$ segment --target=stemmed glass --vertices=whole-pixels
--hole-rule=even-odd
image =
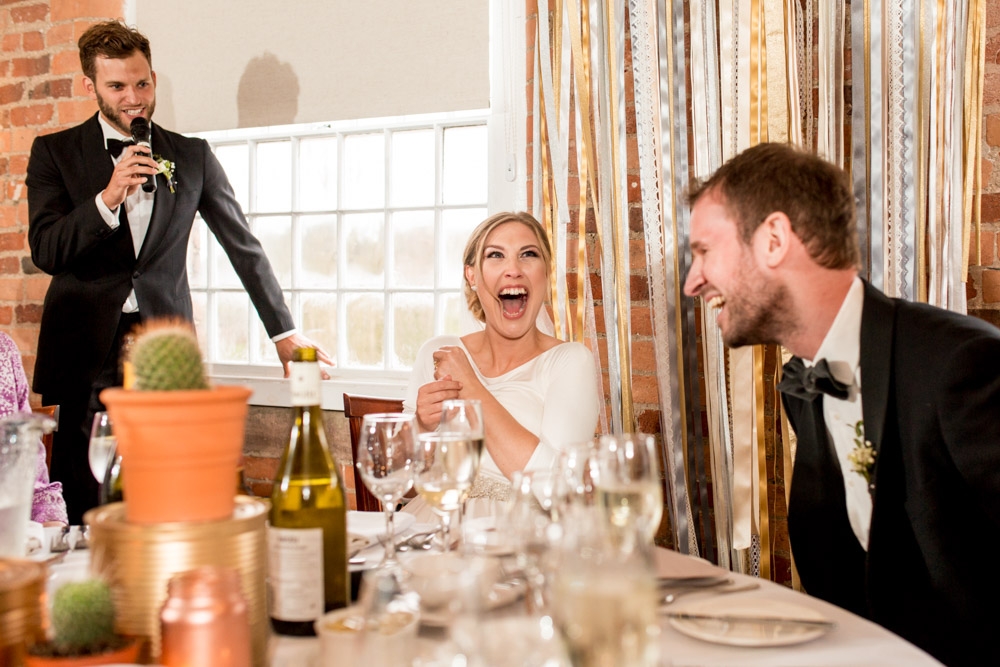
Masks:
[[[439,432],[466,434],[470,439],[479,441],[478,449],[481,455],[485,433],[483,419],[481,401],[472,399],[450,399],[442,402],[442,411],[438,429]],[[461,536],[464,522],[465,502],[468,492],[463,497],[457,513],[458,517],[457,533]],[[478,472],[478,462],[475,468]]]
[[[590,469],[594,475],[594,491],[596,506],[602,516],[611,541],[624,554],[630,553],[638,547],[651,544],[661,521],[663,510],[663,494],[656,454],[655,440],[652,436],[636,434],[601,435],[593,453],[597,464]]]
[[[478,469],[483,438],[464,433],[438,431],[419,434],[416,460],[415,489],[439,518],[444,552],[452,545],[451,514],[460,509],[471,488]]]
[[[413,485],[414,479],[415,446],[417,426],[415,416],[411,414],[393,413],[368,414],[363,417],[357,452],[357,467],[365,484],[375,497],[381,502],[386,515],[385,555],[382,566],[393,566],[396,562],[394,517],[396,504]]]
[[[98,482],[104,484],[107,470],[116,453],[116,438],[114,434],[112,422],[108,413],[104,411],[95,412],[90,435],[88,453],[88,460],[92,473]]]

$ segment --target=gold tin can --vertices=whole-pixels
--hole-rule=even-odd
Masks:
[[[45,639],[45,622],[43,612],[45,605],[45,586],[47,569],[43,564],[19,559],[0,559],[0,665],[18,666],[23,664],[26,648]]]
[[[166,599],[170,579],[175,575],[210,565],[232,568],[239,573],[241,586],[246,602],[252,642],[252,658],[254,667],[267,667],[267,644],[270,633],[266,604],[266,521],[269,509],[269,501],[238,495],[233,516],[224,520],[151,524],[130,524],[125,520],[125,503],[114,503],[90,510],[83,518],[90,527],[91,545],[91,572],[109,582],[112,588],[116,605],[117,629],[120,633],[148,638],[154,662],[161,653],[160,611]]]

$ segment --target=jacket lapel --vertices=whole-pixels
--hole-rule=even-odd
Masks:
[[[866,439],[871,441],[877,452],[883,440],[891,376],[893,331],[895,318],[894,308],[890,300],[865,281],[865,293],[862,317],[860,341],[860,358],[862,389],[862,407]]]
[[[141,266],[147,257],[156,252],[157,247],[164,237],[172,218],[176,201],[176,193],[171,193],[166,179],[163,175],[157,174],[156,179],[157,187],[154,197],[154,203],[146,235],[137,258],[137,265]],[[158,132],[154,128],[152,138],[156,155],[176,163],[176,156],[174,148],[165,132]]]
[[[98,115],[96,114],[85,123],[80,138],[80,151],[90,183],[90,190],[94,192],[101,192],[107,187],[114,169],[114,163],[107,150],[102,129],[98,120]]]

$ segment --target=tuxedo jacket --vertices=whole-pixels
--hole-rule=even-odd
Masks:
[[[840,470],[823,421],[822,403],[783,395],[783,402],[798,439],[790,495],[788,523],[793,554],[805,591],[874,620],[949,664],[981,664],[987,655],[997,656],[994,636],[1000,616],[1000,579],[995,562],[1000,552],[1000,330],[980,320],[926,305],[889,298],[866,282],[860,337],[860,376],[865,437],[876,449],[870,540],[866,554],[849,526],[842,474],[859,474]]]
[[[112,231],[100,214],[94,197],[108,185],[114,166],[106,147],[97,115],[82,124],[58,133],[37,137],[32,146],[27,172],[29,212],[29,244],[35,265],[53,277],[44,301],[33,386],[35,392],[58,394],[72,387],[90,386],[109,352],[128,292],[134,288],[141,317],[179,316],[192,321],[192,306],[186,267],[188,240],[197,211],[224,248],[271,337],[294,327],[277,281],[259,242],[252,234],[223,170],[205,140],[186,137],[155,125],[151,139],[155,154],[175,163],[176,192],[171,192],[163,175],[158,174],[154,204],[146,236],[137,258],[127,220]]]

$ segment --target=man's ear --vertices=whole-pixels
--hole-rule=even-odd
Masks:
[[[88,77],[84,75],[82,78],[82,82],[85,90],[90,98],[91,99],[96,99],[96,90],[95,83]]]
[[[794,239],[794,233],[789,219],[785,213],[776,211],[769,214],[761,224],[756,233],[760,244],[758,251],[762,253],[765,264],[771,268],[778,266],[784,259],[790,249]]]

